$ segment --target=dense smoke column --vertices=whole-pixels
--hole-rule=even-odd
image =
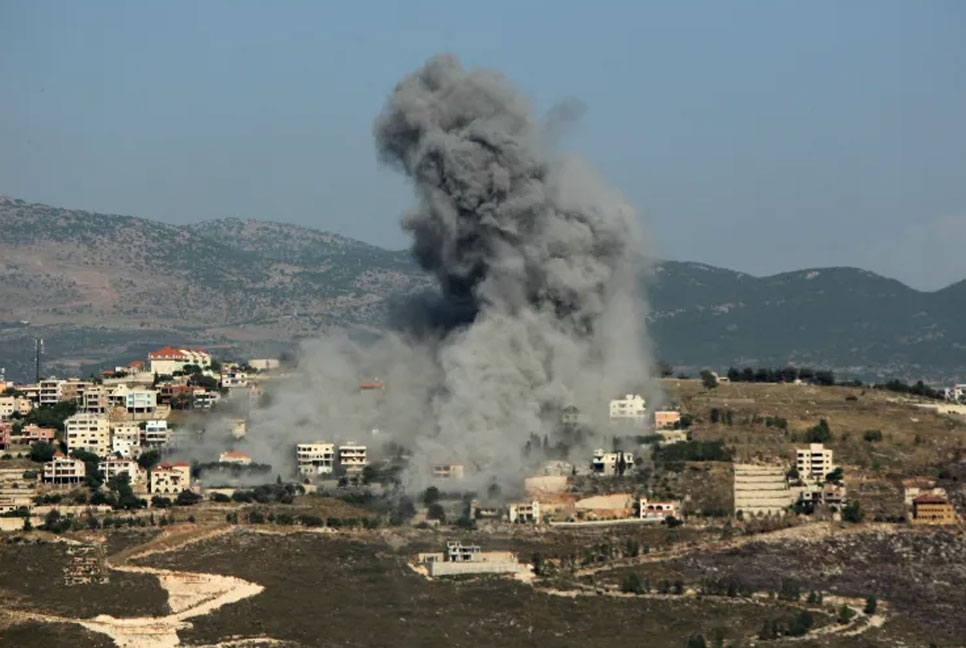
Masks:
[[[422,443],[433,461],[461,460],[484,472],[519,478],[519,449],[528,434],[547,431],[547,413],[573,402],[589,414],[619,391],[641,384],[649,365],[643,349],[642,314],[636,292],[635,262],[637,238],[635,213],[584,162],[555,154],[546,138],[551,129],[534,117],[528,100],[499,73],[483,69],[464,70],[454,56],[439,55],[396,86],[374,128],[380,157],[405,173],[415,184],[419,206],[404,215],[402,226],[412,234],[414,256],[423,268],[437,276],[444,309],[457,315],[433,343],[442,380],[430,399],[435,430]],[[441,450],[458,456],[438,457]]]

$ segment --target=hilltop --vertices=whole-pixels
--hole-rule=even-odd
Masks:
[[[276,353],[292,347],[299,339],[333,327],[352,326],[373,329],[381,327],[394,298],[431,289],[433,283],[417,268],[406,251],[389,251],[339,235],[285,223],[223,219],[179,226],[133,217],[66,209],[0,196],[0,298],[6,307],[0,317],[0,363],[14,377],[30,375],[32,337],[45,336],[49,364],[82,370],[140,356],[151,346],[187,341],[230,352]],[[689,373],[705,366],[796,364],[835,368],[840,375],[947,380],[966,370],[966,330],[959,324],[966,311],[966,280],[932,293],[917,291],[895,280],[854,268],[819,268],[760,277],[694,262],[660,261],[645,282],[650,304],[649,321],[658,357]]]

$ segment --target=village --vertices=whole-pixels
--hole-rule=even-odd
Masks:
[[[535,436],[521,447],[535,469],[516,484],[492,484],[486,493],[470,491],[462,483],[471,481],[473,467],[459,462],[432,465],[431,486],[419,493],[400,493],[398,475],[413,457],[398,451],[393,455],[354,440],[306,437],[291,448],[290,464],[274,467],[234,447],[246,436],[246,419],[219,417],[220,402],[240,398],[255,408],[270,384],[293,374],[276,359],[251,359],[244,363],[215,361],[205,350],[164,347],[139,360],[88,379],[43,379],[31,384],[0,383],[0,529],[6,531],[97,529],[122,512],[130,520],[168,520],[175,509],[189,512],[203,502],[251,503],[254,490],[272,491],[271,501],[287,501],[309,494],[376,496],[389,503],[385,519],[435,529],[501,528],[504,524],[566,529],[615,525],[662,525],[670,528],[724,517],[735,523],[768,520],[860,522],[864,516],[861,493],[852,494],[847,486],[854,467],[836,461],[835,452],[824,444],[833,438],[823,417],[786,456],[742,460],[721,441],[693,438],[697,414],[673,406],[652,410],[640,394],[625,394],[608,402],[605,428],[591,429],[575,406],[561,408],[557,430],[561,438],[574,439],[595,431],[593,438],[612,438],[612,448],[575,445],[564,453]],[[945,489],[926,475],[893,475],[903,511],[889,520],[914,525],[957,525],[960,519]],[[517,572],[521,566],[514,560],[487,561],[479,546],[449,543],[445,553],[423,557],[431,575],[449,573],[439,563],[460,562],[459,573]],[[730,504],[704,509],[674,464],[692,461],[730,464],[731,483],[716,483],[731,493],[704,493]],[[218,421],[220,452],[203,463],[183,455],[198,427],[185,425],[185,414]],[[707,372],[702,378],[702,392],[712,396],[716,388],[742,376]],[[734,425],[731,409],[711,408],[707,419],[713,428],[726,429]],[[914,402],[910,407],[932,407],[940,416],[957,417],[956,405]],[[359,382],[360,392],[379,392],[392,387],[372,380]],[[963,384],[941,392],[949,400],[962,401]],[[769,432],[788,424],[777,416],[764,421]],[[673,488],[654,478],[663,472],[677,478]],[[808,387],[797,375],[788,385]],[[256,522],[263,516],[255,511],[246,520]]]

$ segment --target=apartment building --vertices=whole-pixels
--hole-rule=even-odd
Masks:
[[[638,514],[640,519],[653,520],[664,520],[669,517],[678,517],[678,504],[673,501],[650,501],[645,497],[638,500]]]
[[[169,443],[171,433],[166,420],[149,420],[144,423],[143,438],[145,444],[153,446],[161,446]]]
[[[338,460],[340,468],[347,474],[351,475],[361,473],[367,463],[367,446],[352,442],[348,442],[338,447]]]
[[[150,490],[151,494],[170,495],[176,495],[190,488],[190,465],[186,462],[178,462],[174,463],[162,463],[150,472]]]
[[[95,385],[85,389],[80,399],[80,411],[92,414],[107,414],[110,407],[109,396],[110,390],[106,387],[102,385]]]
[[[812,443],[806,448],[796,448],[796,468],[800,479],[804,481],[824,482],[827,475],[835,469],[833,462],[833,451],[824,447],[822,443]]]
[[[75,484],[79,483],[85,479],[86,475],[86,468],[84,462],[80,460],[67,457],[62,452],[56,452],[52,460],[44,464],[43,477],[44,482],[58,485]]]
[[[125,385],[120,385],[113,390],[108,397],[110,406],[124,408],[128,414],[153,414],[157,408],[157,392],[153,389],[142,387],[133,387]]]
[[[11,441],[17,443],[28,445],[39,441],[52,442],[56,436],[56,430],[53,428],[47,428],[41,427],[35,424],[29,424],[23,426],[19,435],[12,436]]]
[[[736,515],[751,516],[783,515],[793,503],[795,495],[789,487],[784,468],[780,466],[770,466],[746,464],[734,464],[734,505]]]
[[[911,519],[912,523],[917,524],[951,525],[956,523],[956,518],[955,511],[951,504],[944,498],[936,495],[921,495],[913,500],[912,518]]]
[[[33,406],[29,399],[18,396],[0,396],[0,419],[9,419],[12,415],[17,414],[25,416],[30,412]]]
[[[464,475],[464,465],[459,463],[451,463],[449,464],[438,464],[433,466],[433,477],[439,479],[463,479]]]
[[[111,449],[110,426],[107,416],[83,413],[79,413],[67,418],[64,423],[67,446],[70,451],[83,450],[94,453],[100,457],[105,457],[109,455]]]
[[[522,523],[539,523],[541,518],[540,503],[536,499],[528,502],[523,502],[513,503],[508,506],[508,521],[511,523],[521,522]]]
[[[299,473],[304,476],[330,474],[334,471],[335,455],[335,445],[331,443],[313,442],[315,443],[301,443],[296,445],[296,455]]]
[[[137,488],[145,478],[145,471],[139,466],[137,462],[131,459],[119,458],[113,458],[101,462],[99,465],[101,470],[104,474],[105,483],[121,474],[127,474],[132,488]]]
[[[41,380],[38,385],[39,389],[38,394],[38,401],[40,405],[54,405],[62,400],[62,386],[64,381],[54,378],[50,378],[45,380]]]
[[[632,453],[626,452],[606,452],[602,449],[598,449],[594,451],[591,461],[591,471],[599,475],[606,476],[610,476],[618,474],[622,474],[634,468],[634,457]]]
[[[609,413],[611,421],[619,421],[644,422],[647,418],[646,400],[641,396],[628,394],[624,398],[611,400],[609,404]]]
[[[141,439],[141,429],[137,423],[129,422],[113,423],[110,425],[111,433],[111,454],[127,459],[133,459],[140,455]]]
[[[579,425],[580,411],[575,405],[570,405],[563,408],[561,412],[561,424],[568,427]]]

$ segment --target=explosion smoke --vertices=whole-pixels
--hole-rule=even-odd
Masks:
[[[369,345],[359,345],[341,334],[306,345],[300,364],[304,389],[292,388],[280,392],[274,405],[256,416],[251,427],[280,456],[296,441],[350,439],[373,442],[361,434],[372,428],[413,451],[413,469],[408,476],[411,488],[423,487],[433,463],[456,461],[466,463],[468,481],[518,483],[523,474],[521,448],[530,434],[549,434],[563,406],[575,403],[588,418],[599,416],[608,399],[642,385],[651,364],[644,348],[643,313],[637,290],[638,231],[634,211],[582,160],[553,151],[553,125],[535,118],[528,100],[499,73],[483,69],[464,70],[455,57],[441,54],[398,84],[374,126],[380,158],[406,174],[414,184],[419,206],[403,215],[402,225],[413,237],[413,253],[419,264],[439,281],[439,296],[410,300],[394,314],[398,328]],[[359,380],[378,376],[388,385],[379,402],[358,390]]]

